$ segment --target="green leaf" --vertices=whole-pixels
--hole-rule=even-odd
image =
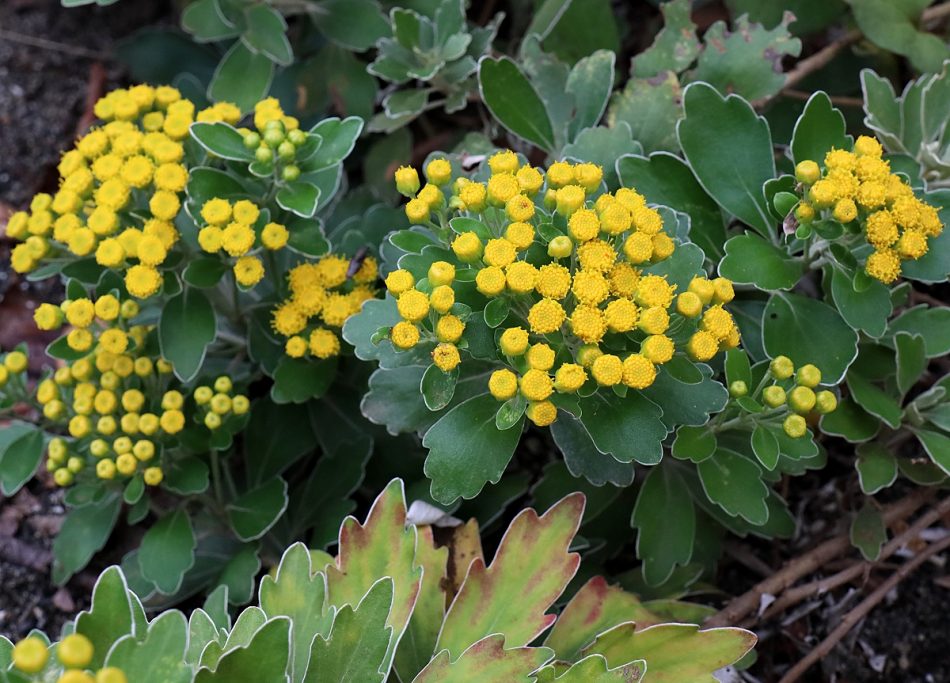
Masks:
[[[616,164],[621,183],[627,187],[635,187],[652,204],[664,205],[690,216],[690,239],[702,248],[710,259],[718,259],[724,252],[723,247],[726,237],[722,214],[716,203],[702,187],[687,164],[674,155],[660,152],[646,157],[629,154],[618,159]]]
[[[697,466],[703,488],[708,498],[732,517],[738,516],[756,526],[760,526],[768,522],[769,512],[766,502],[769,490],[761,479],[761,472],[758,466],[750,460],[734,452],[720,448],[712,457],[702,461]]]
[[[362,52],[372,47],[381,38],[390,33],[390,24],[382,13],[378,2],[374,0],[321,0],[320,11],[313,14],[313,21],[331,41],[356,52]]]
[[[223,159],[251,162],[255,159],[254,151],[245,146],[242,135],[232,126],[223,122],[195,122],[190,129],[190,134],[204,149]]]
[[[282,473],[301,458],[315,449],[314,435],[310,425],[307,406],[303,405],[287,404],[279,405],[267,399],[259,399],[253,403],[250,418],[244,434],[245,460],[249,484],[256,486]]]
[[[865,442],[873,438],[879,432],[881,425],[880,421],[866,412],[849,397],[840,400],[835,411],[829,414],[822,416],[820,426],[824,433],[841,437],[852,443],[858,443]]]
[[[184,509],[180,508],[163,517],[148,530],[143,538],[139,549],[138,558],[143,578],[153,583],[163,594],[175,594],[180,588],[185,574],[195,563],[194,551],[197,545],[189,516]]]
[[[544,642],[545,646],[552,648],[560,661],[575,661],[580,658],[582,650],[591,643],[599,633],[625,622],[634,622],[641,628],[659,623],[663,620],[647,608],[636,596],[608,583],[602,576],[595,576],[585,583],[574,595],[564,608]]]
[[[752,649],[757,637],[751,632],[737,628],[717,628],[702,630],[695,624],[660,624],[638,631],[634,623],[625,623],[601,634],[590,647],[585,650],[585,654],[603,654],[611,667],[642,658],[647,662],[648,680],[657,683],[708,683],[716,680],[712,674],[719,669],[736,662]]]
[[[218,584],[227,586],[229,599],[232,604],[243,605],[250,601],[253,595],[256,583],[255,579],[261,568],[261,561],[258,547],[254,544],[247,544],[242,546],[227,562],[217,580]]]
[[[833,106],[829,97],[824,91],[817,91],[809,98],[801,115],[796,122],[790,148],[793,161],[797,163],[806,160],[813,160],[821,165],[827,152],[833,149],[851,149],[853,140],[846,132],[845,118],[841,112]]]
[[[950,51],[941,37],[919,30],[918,25],[921,13],[930,3],[922,0],[847,0],[859,28],[870,41],[887,51],[896,53],[907,57],[917,70],[927,72],[939,71],[944,60],[950,57]]]
[[[208,167],[198,167],[191,170],[186,188],[186,192],[191,203],[200,208],[207,201],[216,197],[228,199],[238,199],[246,197],[247,193],[243,185],[230,175],[220,170]]]
[[[258,487],[243,494],[227,506],[228,516],[232,527],[239,538],[245,542],[255,540],[265,534],[277,521],[286,509],[287,503],[287,484],[283,479],[276,477]]]
[[[858,457],[855,461],[855,468],[858,474],[861,490],[867,495],[872,495],[892,485],[896,480],[898,472],[897,462],[894,456],[882,444],[874,443],[866,443],[859,446],[856,450]]]
[[[571,4],[572,0],[545,0],[536,10],[533,14],[529,25],[524,34],[526,36],[535,35],[542,41],[553,30],[560,20]]]
[[[219,64],[208,88],[208,98],[216,102],[232,102],[243,112],[251,111],[255,103],[261,100],[269,90],[273,76],[274,64],[266,55],[253,53],[241,40],[233,44]]]
[[[665,25],[656,36],[652,45],[632,59],[631,68],[631,76],[645,79],[654,77],[665,72],[679,73],[691,65],[699,54],[701,47],[696,35],[696,26],[691,19],[691,0],[671,0],[660,5]]]
[[[686,565],[692,557],[695,528],[695,513],[689,491],[675,467],[662,463],[651,469],[640,490],[631,518],[631,525],[638,530],[636,551],[638,559],[643,562],[642,569],[643,577],[648,585],[655,586],[663,584],[671,575],[677,565]]]
[[[339,550],[336,565],[329,565],[326,570],[328,585],[328,602],[338,608],[356,605],[364,595],[370,592],[379,577],[391,577],[394,581],[391,604],[386,623],[393,632],[381,671],[387,671],[393,659],[395,649],[405,630],[421,587],[422,571],[414,559],[417,536],[415,527],[406,523],[406,506],[404,486],[401,480],[393,479],[375,501],[363,525],[351,516],[345,519],[340,529]]]
[[[747,16],[739,16],[734,23],[733,30],[729,32],[724,21],[717,21],[708,28],[704,35],[705,48],[699,56],[696,69],[690,73],[691,80],[705,82],[723,92],[735,93],[750,100],[757,100],[777,94],[784,86],[786,77],[782,69],[782,61],[785,56],[798,56],[801,51],[801,41],[790,34],[787,27],[794,18],[793,14],[785,12],[780,23],[770,30],[765,29],[762,25],[751,23]]]
[[[643,659],[627,663],[609,670],[607,662],[603,656],[597,654],[588,656],[572,665],[559,676],[555,677],[558,672],[554,665],[548,665],[538,671],[536,675],[537,683],[613,683],[638,683],[642,680],[646,667],[646,663]]]
[[[671,452],[674,457],[684,460],[690,460],[695,463],[699,463],[713,455],[717,448],[717,439],[715,433],[705,426],[696,426],[682,425],[677,429]]]
[[[927,367],[923,337],[919,335],[913,335],[902,332],[895,335],[897,375],[897,387],[901,395],[905,395],[915,385]]]
[[[432,526],[418,526],[415,559],[423,568],[423,580],[406,631],[396,651],[394,666],[400,680],[411,681],[426,665],[432,657],[445,615],[445,593],[443,587],[448,579],[447,566],[449,555],[449,548],[445,546],[436,548],[433,538]]]
[[[112,565],[100,575],[93,590],[90,610],[79,613],[76,622],[76,632],[89,638],[93,645],[94,649],[90,668],[95,669],[101,668],[112,645],[122,637],[133,633],[133,617],[129,591],[124,576],[118,567]]]
[[[725,258],[720,262],[719,271],[721,276],[728,278],[738,284],[750,284],[763,291],[789,290],[797,283],[802,274],[801,262],[781,248],[753,233],[745,233],[731,238],[725,244]]]
[[[197,457],[186,457],[166,462],[163,468],[165,475],[163,486],[171,491],[183,495],[202,493],[208,489],[209,483],[209,469],[206,463]]]
[[[0,489],[4,496],[11,497],[28,481],[32,478],[43,456],[44,442],[43,431],[22,423],[14,423],[4,426],[0,433]]]
[[[828,384],[837,384],[842,380],[848,368],[857,356],[858,335],[845,322],[834,309],[823,302],[796,294],[780,292],[772,295],[767,304],[763,316],[763,338],[765,349],[770,357],[786,354],[797,367],[809,363],[816,365],[822,373],[823,381]]]
[[[297,181],[286,185],[279,190],[276,196],[277,203],[282,208],[304,218],[311,218],[316,211],[321,192],[317,186],[311,183],[303,181]]]
[[[310,551],[301,543],[295,543],[285,551],[275,575],[267,575],[261,580],[259,600],[261,608],[270,619],[282,616],[288,617],[291,623],[290,654],[290,670],[292,683],[300,683],[303,679],[310,660],[311,644],[317,635],[327,635],[330,631],[335,611],[326,604],[326,577],[312,566]]]
[[[433,364],[426,369],[421,381],[420,390],[427,407],[431,411],[437,411],[441,410],[450,404],[454,395],[459,373],[458,367],[449,372],[444,372]]]
[[[551,651],[546,648],[520,647],[505,648],[506,636],[500,632],[487,636],[469,646],[453,661],[449,650],[441,649],[412,683],[463,683],[476,680],[495,681],[504,681],[508,683],[532,683],[535,679],[530,675],[551,658]]]
[[[287,66],[293,63],[293,52],[286,33],[288,25],[279,11],[264,4],[256,4],[246,10],[247,29],[243,34],[242,39],[251,50],[262,54],[278,64]]]
[[[184,30],[191,34],[197,42],[214,42],[236,37],[241,34],[241,27],[228,19],[221,10],[219,0],[196,0],[183,9],[181,16],[181,25]]]
[[[513,60],[504,56],[497,60],[484,56],[479,62],[478,80],[482,99],[494,117],[507,129],[514,134],[536,145],[543,150],[551,152],[555,149],[554,132],[544,104],[537,92]]]
[[[831,281],[831,291],[832,299],[845,322],[856,330],[862,331],[872,337],[880,337],[887,331],[887,318],[891,315],[892,307],[889,288],[878,280],[871,280],[867,289],[856,292],[852,279],[844,269],[832,266]]]
[[[778,441],[773,431],[761,424],[757,424],[751,435],[751,444],[754,455],[765,468],[770,471],[774,470],[778,463],[780,454]]]
[[[161,614],[148,625],[147,633],[126,636],[117,642],[108,654],[106,665],[119,668],[127,672],[135,672],[135,683],[192,683],[193,673],[191,669],[184,661],[188,634],[186,621],[182,613],[176,609]]]
[[[542,515],[529,508],[519,513],[510,524],[488,568],[480,557],[473,559],[460,589],[449,609],[440,633],[436,651],[447,650],[450,656],[461,656],[464,650],[491,633],[504,633],[509,646],[521,647],[528,644],[549,627],[556,619],[556,614],[546,614],[577,571],[580,560],[579,554],[568,552],[583,515],[585,500],[583,494],[575,493],[564,498]]]
[[[574,117],[569,124],[569,139],[573,139],[581,130],[597,125],[604,113],[614,83],[615,52],[600,50],[576,62],[567,79],[566,91],[574,97],[576,108]]]
[[[728,385],[736,381],[744,381],[749,388],[753,388],[753,377],[749,357],[745,350],[739,348],[727,350],[725,361],[725,370]]]
[[[338,358],[311,360],[299,359],[283,356],[278,362],[274,375],[274,382],[270,396],[274,403],[283,404],[295,403],[299,404],[324,396],[330,388],[337,374]]]
[[[852,370],[847,375],[847,383],[850,390],[851,396],[858,405],[870,414],[879,418],[893,429],[897,429],[901,424],[902,412],[901,407],[896,399],[861,375]]]
[[[867,502],[855,516],[852,521],[849,534],[851,544],[858,549],[867,561],[875,561],[879,557],[882,545],[887,541],[887,534],[884,521],[878,509]]]
[[[341,120],[337,117],[323,119],[310,130],[311,134],[319,135],[322,142],[314,158],[307,163],[307,170],[314,171],[325,169],[340,163],[350,155],[363,129],[363,121],[359,117],[351,116]]]
[[[486,324],[493,329],[498,327],[507,319],[510,309],[510,303],[507,297],[499,297],[491,300],[484,308],[483,315]]]
[[[558,59],[569,64],[575,63],[584,57],[602,49],[617,53],[621,51],[620,38],[620,29],[611,0],[572,0],[567,10],[544,41],[545,49],[555,54]]]
[[[158,326],[158,334],[162,357],[173,364],[176,376],[183,382],[188,382],[196,377],[203,364],[207,347],[216,338],[216,319],[214,310],[208,298],[198,289],[185,287],[180,293],[168,300],[162,311]]]
[[[637,392],[628,392],[627,396],[622,398],[616,395],[598,392],[580,400],[582,415],[581,421],[598,450],[606,454],[610,454],[620,462],[636,462],[647,465],[657,464],[662,459],[662,441],[668,432],[661,419],[662,411],[656,404]]]
[[[927,358],[933,358],[943,356],[950,353],[950,307],[931,307],[924,304],[907,310],[891,322],[888,331],[892,334],[903,332],[923,336],[925,350]]]
[[[935,465],[941,469],[945,474],[950,474],[950,438],[941,433],[922,429],[912,429],[913,432]]]
[[[436,501],[448,505],[460,497],[473,498],[479,493],[487,482],[498,483],[520,439],[524,418],[514,427],[500,432],[495,425],[495,415],[499,403],[489,394],[481,394],[467,400],[451,409],[427,431],[423,439],[423,447],[430,449],[423,469],[431,481],[431,494]]]
[[[769,126],[764,118],[757,115],[749,103],[737,95],[723,97],[712,87],[704,83],[692,83],[684,91],[685,118],[677,125],[678,139],[686,157],[700,184],[719,205],[768,239],[773,239],[775,228],[761,187],[766,181],[776,177]]]
[[[104,546],[114,527],[121,509],[122,501],[119,495],[107,495],[101,500],[73,510],[67,515],[59,533],[54,540],[53,545],[54,562],[53,569],[53,581],[60,585],[64,583],[75,573],[85,567],[94,554]]]
[[[571,474],[576,477],[583,477],[596,486],[602,486],[608,482],[616,486],[628,486],[633,482],[635,465],[631,463],[621,463],[611,455],[603,453],[598,450],[581,420],[568,413],[561,411],[556,422],[550,426],[552,436],[557,446],[562,452],[566,466]]]
[[[674,72],[666,72],[662,75],[652,78],[632,78],[628,80],[623,90],[615,93],[611,98],[607,122],[612,127],[623,121],[629,125],[633,138],[639,142],[648,153],[664,150],[673,152],[680,148],[676,135],[676,124],[684,116],[681,102],[682,88]],[[673,3],[665,3],[665,7]]]
[[[288,664],[288,636],[292,624],[287,618],[277,618],[267,622],[256,631],[248,644],[231,649],[221,657],[214,670],[201,669],[194,679],[195,683],[255,683],[264,682],[283,683],[290,680],[285,672]]]
[[[182,275],[184,281],[193,287],[202,288],[211,288],[217,286],[223,276],[229,269],[228,263],[220,259],[211,257],[207,258],[200,258],[190,261],[187,265]]]
[[[728,401],[728,392],[723,385],[712,379],[712,371],[709,366],[698,365],[700,381],[689,383],[673,376],[669,364],[659,371],[653,384],[642,392],[644,396],[659,407],[662,413],[662,421],[670,433],[677,426],[683,424],[698,426],[706,424],[711,414],[721,411]],[[691,363],[687,361],[683,364],[688,368]]]
[[[388,653],[394,630],[387,622],[393,602],[394,583],[392,578],[384,576],[374,583],[357,605],[347,604],[337,612],[328,638],[319,634],[313,641],[310,663],[304,683],[334,683],[341,681],[380,683],[385,680],[390,668]]]

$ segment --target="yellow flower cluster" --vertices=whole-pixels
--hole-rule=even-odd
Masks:
[[[67,299],[59,306],[43,302],[34,312],[34,320],[39,330],[48,331],[59,329],[64,322],[69,324],[72,328],[66,336],[68,347],[77,352],[90,352],[95,346],[100,350],[116,356],[123,354],[130,346],[130,334],[134,333],[134,337],[140,346],[146,333],[145,328],[124,329],[126,322],[139,314],[139,305],[131,299],[120,303],[119,299],[110,293],[97,298],[94,302],[88,298]]]
[[[203,414],[202,421],[206,427],[213,431],[221,427],[224,421],[231,415],[240,416],[246,414],[250,406],[248,398],[243,394],[232,395],[233,385],[231,378],[227,376],[220,376],[214,381],[213,386],[202,385],[197,387],[193,392],[194,400],[199,409],[199,415]]]
[[[163,360],[154,361],[144,353],[146,338],[152,328],[134,326],[124,333],[129,346],[121,351],[108,348],[103,339],[110,329],[100,335],[99,342],[91,354],[60,368],[37,384],[36,399],[46,419],[63,427],[72,439],[56,438],[49,442],[47,466],[59,486],[69,486],[90,462],[95,462],[95,474],[99,479],[112,480],[118,475],[130,477],[142,468],[145,483],[152,486],[160,484],[164,476],[161,467],[153,462],[160,451],[163,441],[184,429],[183,397],[179,391],[168,388],[172,381],[172,365]],[[67,309],[67,317],[77,315],[75,305],[86,300],[74,300]]]
[[[349,317],[359,312],[363,302],[376,297],[375,281],[378,275],[378,263],[372,255],[364,258],[352,274],[350,259],[338,254],[327,254],[314,263],[304,262],[291,269],[288,276],[290,296],[272,310],[272,326],[274,331],[286,338],[285,351],[290,357],[299,358],[309,355],[317,359],[326,359],[339,355],[341,346],[338,331]]]
[[[882,158],[882,147],[875,138],[860,135],[852,151],[833,149],[825,155],[823,172],[817,161],[807,160],[796,165],[796,179],[805,186],[805,198],[797,208],[795,214],[800,223],[807,224],[823,212],[845,225],[857,221],[873,251],[867,258],[864,268],[869,275],[887,284],[894,282],[900,275],[902,261],[918,259],[928,252],[928,239],[940,236],[943,227],[936,208],[916,198],[911,187],[895,173],[891,173],[889,162]]]
[[[93,643],[83,634],[74,633],[64,637],[55,647],[56,658],[66,671],[56,679],[56,683],[128,683],[128,679],[121,669],[114,667],[101,668],[93,674],[87,671],[95,652]],[[50,649],[40,637],[31,635],[20,641],[12,648],[11,657],[13,667],[21,673],[29,675],[41,673],[47,665]]]
[[[404,166],[396,172],[397,189],[410,198],[405,211],[412,222],[444,223],[454,213],[480,218],[491,233],[462,232],[449,241],[466,281],[474,280],[477,291],[489,299],[505,297],[509,304],[508,326],[497,339],[500,351],[511,367],[493,373],[488,389],[499,400],[508,400],[520,393],[528,401],[527,416],[541,427],[557,419],[552,393],[574,393],[591,378],[597,386],[645,389],[656,379],[656,366],[670,361],[677,349],[669,329],[694,329],[684,348],[694,360],[708,361],[720,350],[738,346],[739,332],[731,315],[721,306],[734,298],[731,281],[696,278],[680,296],[664,276],[643,273],[641,269],[672,256],[676,244],[664,230],[662,216],[635,190],[623,188],[612,194],[602,191],[602,169],[594,164],[553,163],[546,173],[521,162],[515,153],[503,150],[487,159],[491,174],[486,184],[459,177],[452,185],[454,194],[446,201],[442,189],[451,183],[452,167],[445,159],[434,159],[425,168],[428,183],[422,188],[415,170]],[[410,349],[421,341],[434,342],[433,363],[447,373],[460,363],[459,344],[465,330],[465,315],[454,309],[456,265],[441,260],[432,264],[425,279],[417,283],[409,270],[395,270],[385,280],[402,320],[391,328],[390,338],[396,349]],[[602,351],[599,345],[609,338],[611,349],[631,347],[619,355]]]
[[[270,221],[261,227],[258,234],[256,226],[261,216],[260,207],[248,200],[240,200],[232,203],[225,199],[213,198],[205,203],[199,212],[206,225],[200,229],[198,236],[199,245],[205,252],[214,254],[222,252],[234,260],[232,268],[236,281],[244,287],[253,287],[262,280],[266,272],[261,258],[252,252],[257,242],[265,249],[275,252],[285,247],[289,239],[289,232],[284,225]]]
[[[10,381],[11,375],[17,377],[26,371],[28,367],[28,356],[22,351],[16,350],[7,353],[0,364],[0,388],[3,388]]]
[[[136,298],[146,298],[156,293],[163,283],[158,269],[180,237],[174,225],[189,174],[183,163],[185,152],[183,142],[195,117],[195,105],[173,88],[141,85],[125,90],[114,90],[97,102],[94,112],[103,123],[80,138],[59,164],[60,185],[55,195],[39,194],[32,199],[29,212],[16,212],[8,223],[7,234],[23,242],[12,251],[12,266],[18,273],[30,272],[46,259],[66,255],[95,258],[100,265],[125,272],[127,290]],[[240,113],[233,105],[219,104],[197,115],[236,121]]]
[[[777,381],[762,389],[762,402],[772,411],[781,411],[784,407],[786,415],[783,422],[783,428],[786,434],[793,438],[802,438],[807,432],[807,422],[805,417],[813,412],[821,415],[833,412],[837,407],[837,397],[829,390],[814,391],[823,382],[820,370],[812,364],[806,364],[796,370],[792,361],[787,356],[778,356],[770,362],[769,371],[771,377]],[[745,386],[737,388],[731,385],[730,390],[733,395],[743,395]]]

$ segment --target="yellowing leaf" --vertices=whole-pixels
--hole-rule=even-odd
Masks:
[[[509,645],[525,646],[552,624],[557,616],[546,613],[574,575],[580,562],[579,554],[567,552],[583,514],[586,498],[577,492],[565,497],[540,517],[533,509],[525,509],[514,519],[505,534],[491,564],[486,568],[483,559],[477,558],[472,562],[460,591],[450,607],[438,640],[438,650],[447,649],[451,655],[458,655],[469,646],[490,633],[505,633]]]
[[[413,683],[471,683],[475,681],[505,681],[505,683],[533,683],[532,673],[536,671],[554,655],[548,648],[515,647],[505,650],[505,635],[495,634],[486,637],[470,645],[454,662],[448,650],[441,650],[414,680]]]

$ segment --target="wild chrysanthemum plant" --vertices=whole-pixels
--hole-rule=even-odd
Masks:
[[[245,117],[237,107],[224,103],[199,111],[174,88],[137,86],[109,93],[94,106],[99,122],[62,157],[58,191],[35,196],[29,210],[12,216],[6,234],[22,242],[13,249],[13,268],[35,280],[60,274],[65,282],[66,299],[39,305],[33,315],[39,331],[61,334],[46,350],[59,364],[45,369],[32,391],[27,385],[25,352],[9,352],[0,371],[0,408],[33,420],[15,422],[0,441],[0,487],[10,496],[28,480],[46,452],[46,466],[74,509],[55,543],[54,579],[61,582],[83,567],[108,538],[125,503],[131,524],[156,516],[142,543],[143,556],[129,555],[127,567],[139,568],[141,594],[170,595],[199,590],[222,571],[204,574],[198,559],[213,543],[240,566],[244,578],[259,566],[257,542],[288,509],[289,485],[278,475],[312,447],[312,439],[288,449],[294,455],[279,463],[251,463],[247,476],[235,474],[246,425],[271,421],[278,404],[302,403],[325,394],[347,349],[338,335],[345,320],[376,294],[376,258],[365,253],[355,260],[332,250],[317,213],[339,188],[343,161],[363,127],[360,119],[326,119],[307,131],[272,98],[257,103],[244,128],[235,128]],[[286,417],[298,424],[307,409],[301,406]],[[264,381],[251,406],[249,386]]]
[[[583,515],[585,500],[581,493],[567,496],[541,515],[526,509],[513,519],[490,564],[485,563],[474,519],[464,528],[474,544],[435,545],[432,527],[408,525],[402,481],[394,480],[376,500],[363,524],[349,516],[341,526],[337,558],[295,544],[260,585],[258,604],[241,611],[233,621],[228,613],[226,590],[219,590],[187,618],[179,611],[165,611],[149,621],[136,594],[128,589],[122,571],[114,566],[102,574],[93,592],[92,606],[64,630],[64,638],[52,644],[38,632],[15,644],[0,637],[0,676],[11,682],[101,683],[280,682],[356,681],[370,683],[394,680],[418,683],[457,681],[513,682],[594,681],[625,683],[644,680],[705,681],[717,670],[742,658],[755,644],[755,635],[739,628],[702,629],[681,619],[702,619],[703,609],[671,599],[644,603],[598,576],[590,579],[572,595],[558,615],[552,610],[578,570],[580,557],[569,550]]]

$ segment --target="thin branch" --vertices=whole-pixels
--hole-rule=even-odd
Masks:
[[[23,34],[17,32],[0,29],[0,37],[15,43],[56,51],[75,56],[98,60],[108,59],[109,55],[105,53],[92,50],[78,46],[71,45],[34,36]]]
[[[849,534],[845,533],[824,542],[809,552],[795,558],[786,564],[783,568],[742,595],[735,598],[721,610],[709,618],[705,623],[706,627],[732,625],[758,610],[762,595],[777,595],[794,584],[800,579],[816,571],[832,559],[848,551],[851,547]],[[918,489],[886,509],[882,516],[885,524],[888,526],[913,514],[935,494],[932,489]]]
[[[909,576],[928,559],[950,547],[950,535],[940,541],[930,544],[898,569],[862,602],[845,615],[841,622],[823,641],[796,664],[780,679],[779,683],[794,683],[818,661],[829,654],[838,643],[892,590],[903,580]]]
[[[783,592],[781,596],[765,610],[759,618],[750,620],[742,625],[749,627],[757,622],[766,621],[804,600],[824,593],[856,579],[880,564],[901,548],[914,539],[925,529],[939,521],[950,512],[950,498],[949,497],[920,517],[904,531],[893,538],[882,547],[879,557],[873,562],[863,561],[857,562],[833,575],[791,588]]]

